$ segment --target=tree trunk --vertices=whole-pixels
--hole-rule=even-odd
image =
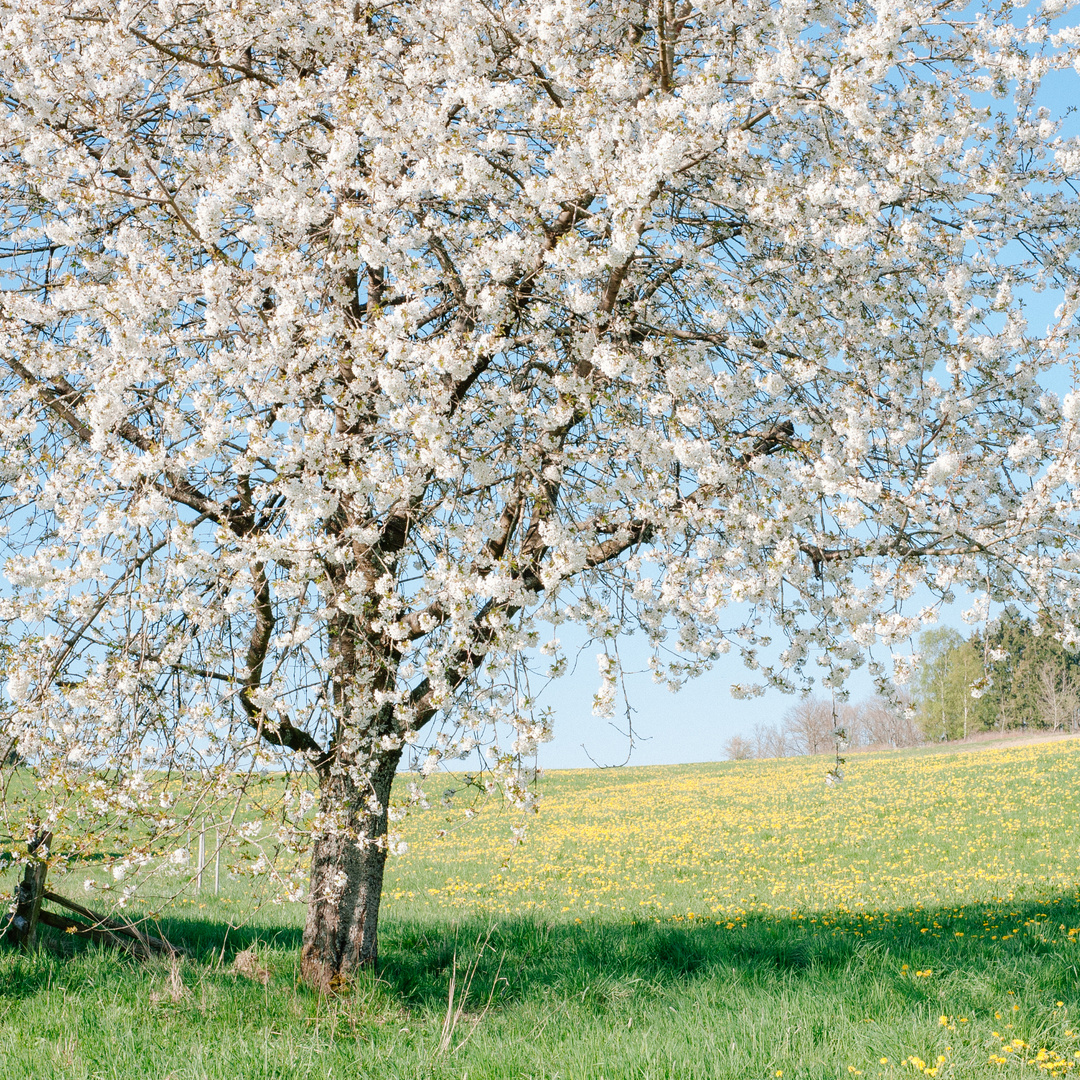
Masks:
[[[387,849],[388,807],[391,787],[401,752],[395,749],[378,757],[370,783],[359,787],[347,773],[328,776],[321,785],[320,804],[328,813],[345,813],[344,829],[335,829],[331,834],[317,837],[313,847],[309,899],[301,956],[301,977],[311,987],[325,992],[344,982],[361,968],[374,967],[377,962],[377,927]]]

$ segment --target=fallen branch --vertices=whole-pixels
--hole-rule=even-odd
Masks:
[[[80,904],[45,888],[51,832],[31,837],[28,846],[29,859],[23,878],[15,894],[12,915],[4,932],[5,940],[26,951],[32,947],[38,922],[68,932],[90,937],[95,941],[120,947],[141,958],[146,958],[155,953],[164,953],[174,958],[184,952],[166,940],[148,933],[129,920],[103,916]],[[90,921],[88,923],[46,910],[42,906],[46,900]]]
[[[130,921],[122,919],[111,919],[100,915],[88,908],[51,891],[45,890],[42,895],[42,899],[61,906],[92,921],[93,925],[88,927],[81,922],[43,911],[39,913],[39,920],[49,925],[78,933],[82,932],[106,936],[113,943],[125,943],[117,940],[117,935],[125,935],[138,943],[141,952],[147,956],[155,952],[178,956],[183,950],[164,939],[147,933]]]
[[[149,954],[141,943],[135,940],[121,936],[108,928],[97,926],[90,926],[77,920],[42,909],[38,915],[38,923],[63,931],[89,937],[98,943],[111,945],[128,951],[140,958],[146,958]]]

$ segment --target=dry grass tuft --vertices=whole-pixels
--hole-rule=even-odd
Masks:
[[[255,948],[251,947],[237,954],[233,963],[232,970],[236,974],[260,983],[265,986],[269,983],[271,975],[270,969],[259,961]]]

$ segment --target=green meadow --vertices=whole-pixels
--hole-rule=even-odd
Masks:
[[[391,860],[383,909],[380,968],[335,996],[315,995],[297,982],[302,908],[275,902],[262,879],[224,880],[165,906],[159,927],[187,951],[183,959],[142,962],[48,929],[30,955],[0,950],[0,1076],[7,1080],[270,1078],[760,1078],[1072,1076],[1080,1064],[1080,739],[973,749],[932,749],[852,757],[843,784],[828,786],[825,758],[552,773],[539,780],[544,799],[521,844],[514,844],[515,818],[498,804],[439,803],[405,821],[409,853]],[[49,882],[59,892],[81,897],[83,872],[72,872]]]

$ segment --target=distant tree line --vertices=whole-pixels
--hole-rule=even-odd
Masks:
[[[982,633],[973,633],[967,640],[953,628],[941,627],[926,631],[919,640],[922,659],[916,673],[913,690],[918,725],[929,740],[954,740],[979,732],[1033,729],[1056,731],[1076,731],[1080,724],[1080,656],[1066,650],[1045,625],[1024,616],[1014,608],[1009,608]]]
[[[833,752],[837,728],[845,731],[847,748],[904,747],[927,741],[953,741],[986,732],[1015,730],[1080,731],[1080,656],[1065,649],[1046,625],[1023,615],[1010,606],[986,630],[973,632],[968,639],[952,627],[938,627],[925,631],[918,640],[921,657],[909,696],[897,692],[893,700],[877,697],[857,704],[839,704],[815,695],[806,696],[784,714],[779,723],[759,723],[749,735],[734,735],[723,747],[729,759],[781,757]]]
[[[848,749],[881,748],[897,748],[916,745],[925,739],[906,697],[899,693],[893,702],[879,696],[857,703],[835,703],[830,699],[811,694],[804,697],[787,711],[778,723],[758,723],[749,735],[734,735],[724,745],[726,756],[731,760],[783,757],[834,752],[837,742],[837,732],[842,732],[842,746]]]

